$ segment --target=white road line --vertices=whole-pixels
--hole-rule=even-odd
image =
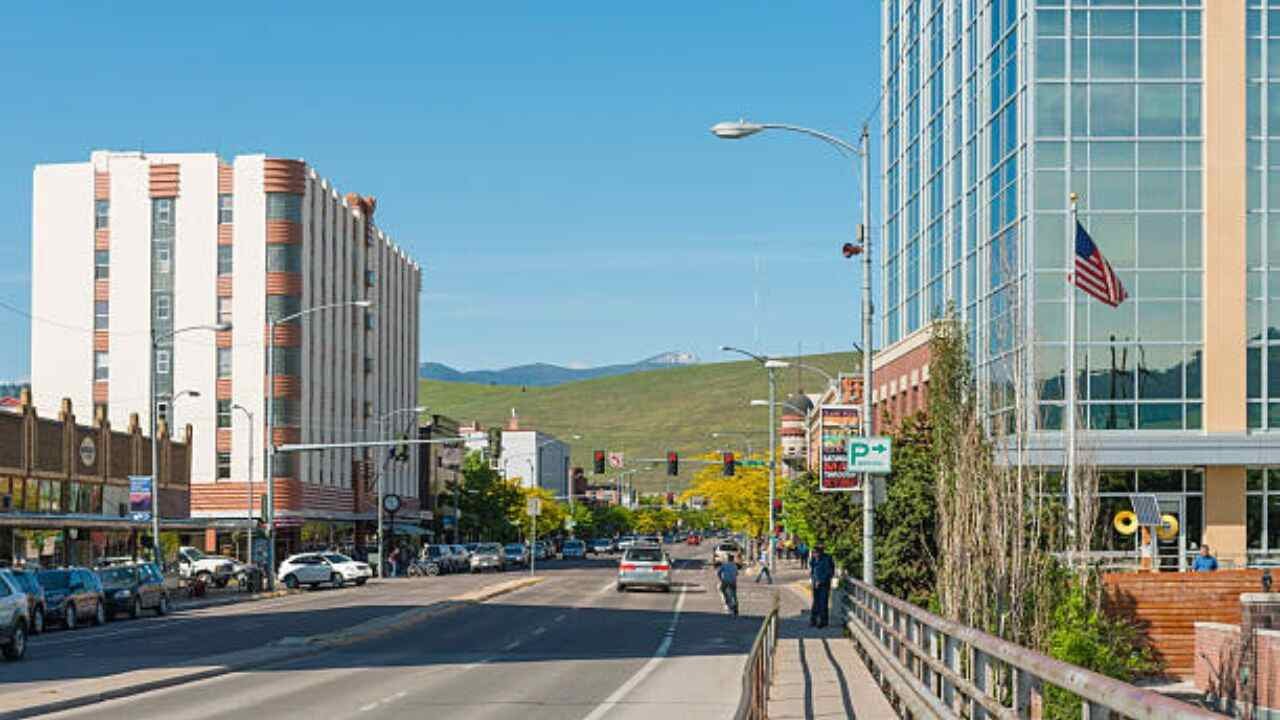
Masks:
[[[373,702],[359,708],[359,712],[368,712],[378,707],[379,702]]]
[[[532,635],[537,636],[545,633],[548,630],[544,627],[537,627],[532,631]]]
[[[671,620],[662,640],[653,657],[637,672],[591,712],[583,720],[599,720],[607,714],[654,671],[668,653],[673,642],[682,607],[686,598],[686,594],[682,592],[678,596]]]
[[[562,622],[567,618],[566,614],[562,613],[554,617],[554,622],[558,623]]]
[[[504,651],[510,651],[515,649],[521,645],[523,641],[517,640],[510,643],[503,648]]]

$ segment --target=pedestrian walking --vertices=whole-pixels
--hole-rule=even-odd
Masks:
[[[807,566],[808,558],[808,545],[802,540],[797,545],[797,559],[802,568]]]
[[[813,599],[810,616],[810,626],[823,627],[828,626],[829,600],[831,585],[835,573],[834,563],[831,557],[825,553],[825,548],[821,543],[814,546],[813,558],[810,564],[810,576],[813,595]]]
[[[766,544],[761,550],[759,554],[758,560],[760,564],[760,569],[755,579],[755,583],[759,583],[762,577],[767,577],[769,584],[774,584],[769,566],[770,553]]]
[[[738,615],[737,589],[737,581],[738,569],[735,555],[730,554],[727,559],[717,570],[717,577],[719,581],[719,587],[727,610],[734,615]]]
[[[400,551],[398,546],[393,546],[388,556],[386,563],[389,577],[398,577],[398,568]]]

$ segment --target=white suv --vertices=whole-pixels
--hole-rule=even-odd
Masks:
[[[337,553],[318,552],[293,555],[286,559],[279,567],[277,578],[291,589],[304,585],[314,588],[322,584],[329,584],[336,588],[341,588],[349,581],[361,586],[373,575],[370,566]]]
[[[206,585],[215,585],[219,587],[225,587],[237,571],[236,562],[227,557],[206,555],[193,546],[181,546],[178,551],[179,575],[185,579],[202,579]]]

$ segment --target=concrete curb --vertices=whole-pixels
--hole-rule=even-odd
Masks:
[[[279,663],[378,638],[435,617],[540,583],[546,577],[527,577],[457,595],[430,605],[371,620],[343,631],[300,638],[286,638],[265,647],[228,653],[186,663],[173,668],[134,671],[118,675],[74,681],[53,689],[42,689],[6,694],[0,702],[0,720],[23,718],[67,710]],[[276,594],[262,593],[268,598]],[[61,696],[56,699],[48,699],[53,695]]]
[[[279,589],[274,591],[269,591],[251,594],[240,594],[214,598],[174,602],[172,606],[172,611],[187,611],[242,603],[282,597],[301,591],[290,591],[286,589]]]

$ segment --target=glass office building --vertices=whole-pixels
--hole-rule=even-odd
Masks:
[[[1076,303],[1076,386],[1084,446],[1118,492],[1156,492],[1167,512],[1180,515],[1184,551],[1206,541],[1226,562],[1241,565],[1280,550],[1280,503],[1270,503],[1267,467],[1280,462],[1280,341],[1280,141],[1280,51],[1280,0],[883,0],[882,5],[882,216],[884,280],[880,308],[885,344],[905,343],[953,305],[965,322],[985,407],[995,423],[1013,426],[1015,383],[1023,381],[1036,463],[1062,465],[1069,298]],[[1077,193],[1079,218],[1124,284],[1130,297],[1115,309],[1067,286],[1071,193]]]

